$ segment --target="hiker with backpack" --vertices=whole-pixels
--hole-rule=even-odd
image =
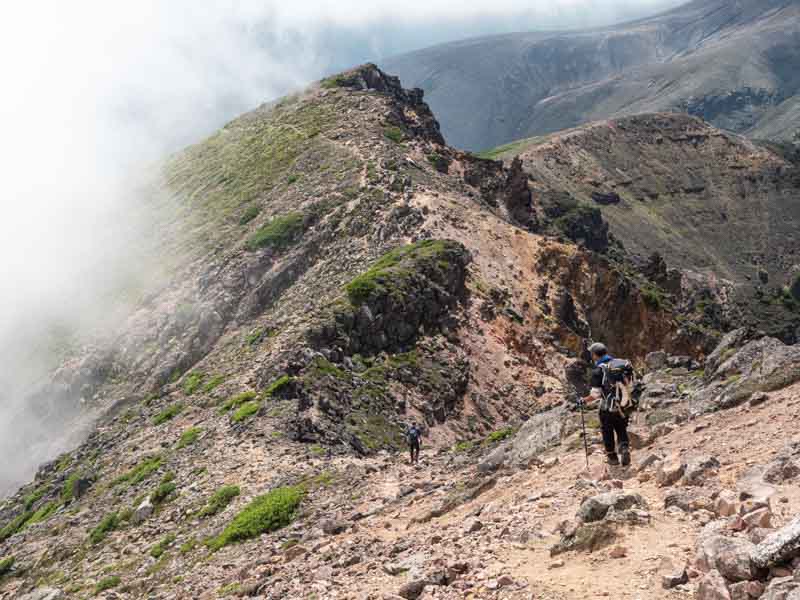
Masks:
[[[612,466],[627,466],[631,463],[630,442],[627,429],[630,415],[636,407],[635,374],[630,361],[614,358],[609,354],[605,345],[601,343],[594,343],[589,348],[594,366],[591,376],[591,393],[580,400],[588,405],[597,402],[599,406],[599,417],[608,464]]]
[[[419,457],[422,433],[415,420],[406,431],[406,438],[409,446],[410,454],[410,460],[411,464],[419,463]]]

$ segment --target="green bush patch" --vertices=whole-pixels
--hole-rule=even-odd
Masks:
[[[1,578],[10,572],[14,565],[15,561],[15,556],[10,556],[0,560],[0,578]]]
[[[294,379],[288,375],[282,375],[267,387],[264,393],[265,397],[272,397],[278,393]]]
[[[485,444],[493,444],[504,440],[510,437],[517,431],[513,428],[509,427],[490,433],[484,441]]]
[[[195,443],[199,437],[203,430],[198,427],[192,427],[185,430],[181,435],[176,445],[176,449],[182,449],[186,447]]]
[[[118,576],[110,576],[103,579],[99,582],[95,588],[95,594],[98,594],[104,591],[117,587],[121,582],[121,578]]]
[[[384,128],[384,136],[388,139],[398,144],[403,142],[405,138],[404,132],[399,127],[393,126]]]
[[[238,408],[245,403],[253,400],[257,397],[257,393],[253,391],[250,391],[241,393],[230,398],[223,403],[220,408],[221,414]]]
[[[204,373],[195,371],[188,375],[185,379],[183,385],[183,389],[186,395],[192,396],[201,386],[203,381],[205,377]]]
[[[374,263],[370,269],[355,278],[344,287],[350,302],[355,306],[359,306],[367,302],[373,295],[389,293],[406,279],[414,274],[412,267],[404,264],[405,261],[414,262],[427,259],[441,260],[447,251],[458,244],[442,240],[425,240],[416,243],[399,247],[387,253]]]
[[[25,524],[26,527],[32,525],[45,521],[59,508],[60,504],[56,501],[52,501],[45,504],[36,511]]]
[[[218,550],[229,544],[248,540],[265,533],[275,531],[289,525],[292,521],[305,493],[303,489],[294,486],[277,488],[264,495],[257,497],[235,517],[219,536],[209,541],[208,546],[214,551]]]
[[[208,382],[203,389],[204,393],[209,393],[225,381],[225,376],[221,375],[217,375]]]
[[[215,492],[208,501],[199,514],[202,517],[206,517],[216,515],[229,505],[240,493],[240,487],[233,485],[224,485]]]
[[[165,474],[156,490],[151,495],[150,501],[155,505],[161,504],[167,501],[174,493],[176,489],[176,484],[173,482],[174,478],[174,473],[169,473]]]
[[[33,506],[37,502],[43,497],[47,490],[47,486],[43,486],[38,488],[32,493],[25,497],[24,502],[24,507],[25,511],[29,511]]]
[[[153,420],[153,424],[157,426],[162,424],[172,419],[179,414],[183,410],[184,406],[180,403],[176,403],[165,408],[159,414],[155,416]]]
[[[148,477],[160,467],[163,461],[161,456],[156,455],[151,457],[146,458],[135,467],[129,471],[118,477],[111,483],[112,487],[122,484],[136,485]]]
[[[95,545],[103,541],[108,534],[109,533],[116,529],[119,522],[118,515],[115,511],[114,513],[107,514],[100,522],[90,533],[89,540],[91,544]]]
[[[261,401],[249,401],[240,406],[231,417],[232,422],[236,423],[241,422],[255,415],[261,408]]]
[[[176,538],[175,534],[171,533],[164,537],[156,544],[150,549],[150,554],[154,559],[159,559],[174,542]]]
[[[257,217],[261,213],[261,208],[257,205],[250,205],[244,212],[240,218],[239,224],[243,226],[249,223]]]
[[[297,212],[293,212],[286,215],[275,217],[268,223],[257,231],[246,243],[246,248],[252,251],[264,248],[281,249],[285,249],[295,244],[300,238],[304,231],[304,223],[305,219],[303,213]]]

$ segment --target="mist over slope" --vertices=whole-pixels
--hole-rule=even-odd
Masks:
[[[411,85],[422,87],[442,123],[443,132],[455,146],[476,150],[489,148],[518,139],[570,128],[585,122],[633,114],[671,110],[699,116],[717,126],[757,137],[792,139],[798,128],[792,119],[798,86],[796,74],[800,28],[800,4],[794,0],[695,0],[661,15],[613,27],[573,32],[522,33],[467,40],[443,45],[386,60],[382,64]]]

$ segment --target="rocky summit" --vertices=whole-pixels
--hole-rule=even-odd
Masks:
[[[735,306],[704,278],[708,310],[686,311],[694,292],[680,280],[703,270],[742,286],[751,272],[726,254],[721,236],[704,235],[708,253],[677,253],[673,237],[653,233],[693,198],[699,216],[705,195],[687,188],[682,165],[698,165],[691,184],[725,190],[727,217],[744,231],[756,222],[773,224],[782,250],[762,250],[770,282],[795,259],[791,159],[689,118],[648,117],[561,136],[502,162],[451,148],[419,89],[409,90],[373,65],[364,65],[240,117],[206,140],[173,156],[141,186],[144,202],[162,216],[164,271],[108,342],[88,344],[54,372],[44,391],[99,417],[82,443],[46,463],[0,505],[0,595],[23,600],[79,598],[446,599],[698,598],[709,599],[791,598],[800,584],[799,412],[800,356],[794,341],[728,317]],[[633,465],[605,467],[596,412],[576,412],[574,399],[587,391],[585,342],[600,339],[636,364],[645,388],[632,425]],[[624,156],[599,151],[610,140],[662,170],[618,171]],[[421,461],[409,465],[404,430],[413,421],[423,430]],[[638,197],[652,188],[675,204],[675,212]],[[783,308],[797,311],[796,283],[787,278]],[[758,239],[743,240],[742,258],[757,250]],[[708,201],[709,219],[721,219],[716,196]],[[713,171],[712,155],[729,167],[723,176]],[[688,249],[703,233],[684,235]],[[664,253],[643,262],[644,250]]]

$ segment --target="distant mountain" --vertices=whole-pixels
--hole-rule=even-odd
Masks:
[[[489,148],[517,139],[566,129],[586,122],[647,112],[678,111],[701,117],[717,126],[754,137],[791,140],[800,129],[800,101],[797,96],[800,78],[800,0],[697,0],[655,17],[601,29],[571,32],[521,33],[468,40],[442,45],[387,60],[382,65],[400,76],[406,85],[421,87],[440,120],[446,139],[453,145],[472,150]]]

